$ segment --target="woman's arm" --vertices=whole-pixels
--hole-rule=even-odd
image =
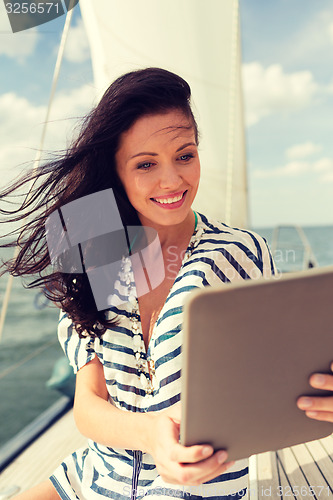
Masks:
[[[74,407],[74,418],[79,431],[85,436],[103,445],[112,447],[128,449],[139,449],[146,451],[145,433],[148,421],[153,420],[154,414],[147,415],[143,413],[134,413],[121,410],[117,408],[108,402],[108,393],[104,376],[103,366],[96,355],[95,358],[80,369],[77,374]]]
[[[125,449],[135,449],[150,453],[153,457],[160,475],[166,481],[173,484],[192,485],[199,485],[223,473],[230,467],[233,463],[224,464],[228,454],[222,451],[214,453],[213,448],[207,445],[201,445],[186,447],[179,444],[180,404],[176,405],[167,410],[160,412],[137,413],[120,410],[108,402],[108,394],[104,376],[103,367],[96,356],[95,358],[78,371],[77,375],[76,390],[74,406],[74,417],[78,428],[82,434],[97,442],[106,446]]]

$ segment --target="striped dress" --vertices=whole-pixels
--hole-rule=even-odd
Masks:
[[[196,214],[196,227],[178,274],[155,324],[147,352],[142,337],[139,312],[131,299],[110,307],[118,317],[118,324],[105,332],[101,339],[79,338],[66,314],[61,313],[59,325],[59,340],[75,372],[97,355],[103,366],[110,402],[124,411],[143,412],[164,410],[180,401],[180,393],[182,330],[182,311],[184,302],[191,290],[207,286],[269,276],[274,273],[274,265],[265,241],[260,236],[248,231],[231,228],[221,223],[208,220],[204,215]],[[62,500],[99,500],[103,498],[139,500],[146,496],[152,499],[168,498],[205,499],[232,499],[247,498],[248,476],[248,460],[239,461],[224,474],[200,486],[179,486],[165,483],[159,475],[151,455],[135,450],[116,449],[104,446],[90,440],[87,448],[77,450],[62,463],[54,473],[51,480]],[[125,275],[119,274],[118,290],[126,296],[131,269],[124,269]]]

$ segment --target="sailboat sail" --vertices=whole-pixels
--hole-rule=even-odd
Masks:
[[[80,5],[90,44],[95,81],[99,94],[116,78],[127,71],[149,66],[157,66],[175,72],[188,81],[191,87],[194,110],[201,134],[200,151],[202,178],[194,208],[214,218],[235,226],[246,227],[248,223],[247,212],[247,190],[242,102],[240,79],[240,46],[238,0],[81,0]]]

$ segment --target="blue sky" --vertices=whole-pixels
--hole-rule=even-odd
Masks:
[[[257,227],[271,226],[281,223],[295,223],[303,225],[316,225],[333,224],[333,143],[332,139],[333,91],[333,5],[331,0],[240,0],[243,66],[243,81],[245,100],[247,155],[251,225]],[[20,171],[22,163],[34,159],[49,96],[57,50],[65,18],[60,18],[38,28],[12,35],[2,1],[0,7],[0,164],[1,184],[6,182]],[[73,120],[65,119],[81,116],[89,110],[94,100],[94,88],[89,49],[78,6],[76,6],[58,86],[45,148],[51,149],[65,146]]]
[[[247,114],[247,153],[249,177],[250,203],[252,223],[257,226],[281,223],[296,223],[306,225],[333,224],[333,143],[332,138],[333,82],[333,5],[331,1],[293,0],[242,0],[241,5],[241,16],[243,55],[243,77]]]

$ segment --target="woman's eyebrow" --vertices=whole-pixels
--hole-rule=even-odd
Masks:
[[[147,155],[154,156],[158,156],[158,154],[157,153],[149,152],[142,152],[138,153],[130,157],[129,160],[136,157],[141,156]]]
[[[178,152],[184,149],[189,146],[196,146],[194,147],[198,146],[193,142],[188,142],[190,143],[187,143],[177,149],[176,152]]]
[[[130,157],[129,160],[130,160],[136,157],[141,156],[149,155],[150,156],[158,156],[158,154],[157,153],[149,152],[140,152]],[[184,149],[189,146],[198,146],[193,142],[189,142],[179,147],[176,151],[177,152],[178,152]]]

